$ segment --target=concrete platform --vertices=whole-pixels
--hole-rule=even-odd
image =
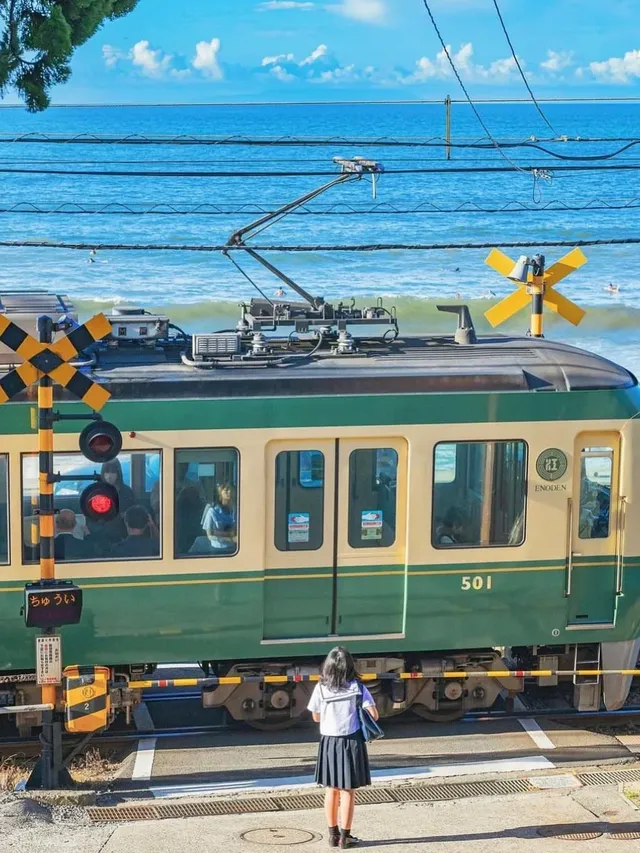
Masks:
[[[383,849],[391,853],[411,853],[428,850],[437,853],[512,853],[516,850],[520,853],[584,853],[590,849],[599,853],[621,853],[638,850],[640,842],[636,839],[623,840],[615,833],[640,833],[640,813],[624,800],[615,786],[575,791],[556,790],[510,796],[488,797],[439,803],[399,803],[391,805],[359,806],[353,829],[365,842],[359,849]],[[186,849],[203,853],[243,853],[268,849],[278,853],[293,849],[315,852],[327,849],[326,828],[322,810],[283,813],[165,820],[116,825],[81,826],[77,821],[13,825],[10,821],[3,821],[3,843],[15,853],[52,853],[64,849],[66,853],[130,853],[135,850],[151,853],[175,853]],[[587,833],[593,840],[562,840],[554,836],[559,833]],[[248,839],[255,830],[261,830],[258,844]]]

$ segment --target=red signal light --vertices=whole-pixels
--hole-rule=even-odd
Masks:
[[[110,496],[103,494],[97,494],[89,499],[88,504],[92,511],[98,515],[103,515],[111,512],[113,507],[113,502]]]
[[[87,487],[82,493],[80,497],[80,509],[83,514],[88,520],[100,522],[106,522],[111,520],[117,516],[119,511],[119,501],[117,489],[109,484],[101,482],[95,482]]]

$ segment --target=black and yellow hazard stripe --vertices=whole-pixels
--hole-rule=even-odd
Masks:
[[[75,733],[88,733],[98,731],[107,727],[109,720],[111,708],[109,685],[110,672],[108,668],[97,666],[72,666],[65,668],[63,674],[64,680],[65,724],[67,731]]]
[[[67,335],[51,345],[50,350],[61,358],[63,363],[51,370],[49,374],[53,379],[95,410],[100,410],[111,396],[109,392],[67,363],[90,345],[103,338],[111,332],[111,325],[104,314],[98,314],[84,324],[73,330]]]
[[[25,362],[0,379],[0,404],[15,396],[37,380],[39,376],[38,370],[30,363],[29,359],[36,355],[44,349],[44,345],[39,343],[25,331],[4,316],[0,316],[0,342],[18,354]]]
[[[112,326],[103,314],[99,314],[53,344],[40,343],[18,326],[0,315],[0,341],[23,358],[25,362],[0,379],[0,405],[17,395],[44,375],[50,377],[95,410],[101,409],[111,396],[109,392],[67,362],[89,346],[110,333]]]
[[[38,411],[39,415],[38,432],[39,454],[39,517],[40,539],[40,567],[42,580],[54,579],[55,575],[54,554],[54,539],[55,535],[54,520],[53,484],[50,479],[53,472],[53,423],[52,419],[53,391],[51,380],[48,376],[42,376],[38,388]]]

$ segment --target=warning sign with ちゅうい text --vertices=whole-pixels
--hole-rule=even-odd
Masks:
[[[383,510],[364,510],[361,514],[361,539],[365,540],[382,538],[383,518]]]

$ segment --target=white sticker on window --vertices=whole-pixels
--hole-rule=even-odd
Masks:
[[[302,542],[309,542],[310,520],[310,513],[288,513],[288,533],[287,540],[289,543]]]
[[[361,540],[382,539],[383,515],[383,510],[364,510],[361,514]]]

